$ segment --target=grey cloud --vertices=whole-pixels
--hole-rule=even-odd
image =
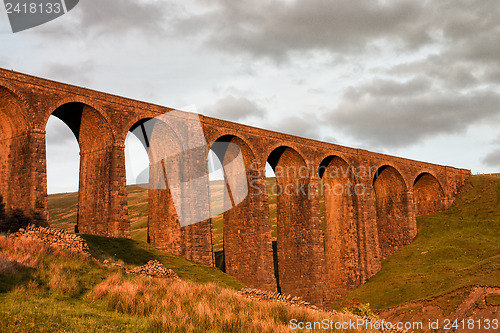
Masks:
[[[399,75],[405,72],[415,73],[416,72],[425,73],[430,77],[441,81],[449,88],[466,87],[478,84],[492,83],[496,84],[500,83],[497,73],[500,63],[500,19],[500,7],[496,0],[476,1],[454,1],[449,3],[437,2],[429,6],[438,9],[427,20],[427,30],[434,36],[433,41],[428,46],[436,50],[425,59],[407,63],[399,66],[395,66],[388,71],[392,74]]]
[[[435,48],[435,65],[428,69],[430,76],[440,77],[442,81],[459,84],[475,84],[479,78],[476,71],[487,73],[500,65],[500,19],[500,7],[497,0],[427,1],[348,1],[336,0],[284,1],[250,0],[242,1],[221,0],[209,1],[199,0],[199,4],[205,8],[200,14],[186,15],[176,23],[178,34],[198,34],[205,38],[206,44],[219,51],[247,54],[256,57],[267,57],[279,62],[287,60],[290,55],[315,50],[325,50],[332,54],[362,54],[368,57],[376,56],[380,49],[390,47],[395,53],[414,52],[428,48]],[[490,61],[490,68],[481,68],[477,62]],[[347,57],[345,63],[352,60]]]
[[[233,95],[229,95],[219,100],[215,103],[206,107],[203,111],[212,116],[228,120],[239,121],[253,117],[256,118],[262,118],[265,114],[264,109],[260,107],[257,103],[253,102],[248,99],[244,97],[234,97]]]
[[[351,87],[347,89],[345,96],[347,99],[354,100],[362,98],[364,96],[389,97],[405,96],[406,98],[429,90],[432,85],[431,81],[423,76],[419,76],[408,80],[404,82],[399,82],[394,80],[382,79],[374,80],[366,84],[356,87]]]
[[[400,147],[409,146],[431,137],[442,134],[453,134],[464,133],[469,126],[485,121],[494,122],[498,121],[500,117],[500,96],[493,91],[481,91],[465,94],[445,93],[430,89],[428,92],[414,96],[401,95],[388,98],[382,95],[362,95],[356,96],[352,94],[344,99],[335,110],[330,111],[325,115],[329,120],[331,126],[365,143],[380,147]],[[358,90],[363,91],[362,87]]]
[[[320,140],[318,129],[318,121],[317,117],[313,114],[306,114],[302,115],[297,115],[285,117],[278,121],[272,123],[271,128],[273,130],[298,136],[303,137]]]
[[[139,1],[129,0],[112,0],[108,1],[92,0],[85,0],[80,2],[72,11],[65,15],[71,15],[71,24],[68,24],[68,20],[57,20],[50,24],[41,26],[34,31],[38,32],[49,38],[56,38],[67,37],[81,39],[87,36],[93,39],[97,37],[122,37],[130,32],[138,32],[145,38],[157,37],[164,35],[168,28],[169,24],[179,13],[182,9],[172,1],[165,1],[143,0]]]
[[[476,85],[480,82],[479,78],[482,74],[482,68],[473,64],[455,61],[453,57],[446,57],[433,55],[422,60],[396,65],[385,72],[392,76],[400,76],[413,75],[418,72],[421,76],[425,75],[428,80],[432,80],[436,84],[447,89],[468,88]]]
[[[454,40],[465,40],[476,39],[479,35],[488,34],[498,28],[498,17],[500,10],[497,0],[461,0],[463,1],[441,2],[436,3],[438,11],[434,13],[433,22],[440,27],[445,37]]]
[[[493,145],[497,146],[496,148],[492,150],[489,154],[486,155],[482,162],[487,166],[494,167],[500,167],[500,137],[499,135],[496,139],[491,142]]]
[[[325,142],[333,143],[336,144],[340,144],[338,139],[334,137],[327,135],[328,136],[323,136],[321,140]]]
[[[128,0],[112,1],[86,0],[80,2],[77,8],[80,10],[81,16],[80,26],[95,29],[99,29],[103,33],[109,32],[116,33],[122,33],[129,30],[144,30],[157,33],[161,32],[166,14],[168,9],[172,9],[172,3],[160,1],[140,1]]]
[[[82,85],[88,85],[92,80],[91,78],[96,65],[91,61],[82,61],[69,65],[61,63],[52,62],[45,65],[43,69],[45,73],[45,77],[56,80],[64,82],[69,82],[73,84]]]
[[[322,0],[300,1],[241,1],[219,0],[215,8],[200,15],[194,15],[182,21],[178,27],[179,31],[208,35],[208,44],[220,49],[228,51],[244,52],[258,56],[267,56],[277,59],[287,58],[287,52],[320,49],[338,51],[356,51],[363,50],[369,42],[381,37],[391,37],[406,45],[417,44],[430,39],[426,31],[418,28],[423,24],[418,20],[426,14],[419,2],[411,1],[388,2],[384,4],[373,1],[326,1]]]
[[[489,153],[483,160],[483,163],[488,166],[493,167],[500,167],[500,148],[498,148]]]

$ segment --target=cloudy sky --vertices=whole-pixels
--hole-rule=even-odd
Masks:
[[[273,0],[187,0],[183,1],[151,0],[82,0],[73,10],[56,20],[29,30],[12,34],[5,10],[0,13],[0,67],[171,107],[181,108],[190,105],[202,114],[287,133],[409,158],[470,169],[474,172],[498,172],[500,168],[500,10],[498,0],[452,0],[444,1],[404,0],[397,1],[379,0]],[[78,146],[65,127],[51,119],[48,125],[49,192],[73,191],[77,185],[78,163]],[[133,142],[127,142],[128,161],[137,160]],[[128,162],[128,170],[135,168]]]

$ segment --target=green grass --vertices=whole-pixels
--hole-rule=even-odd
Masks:
[[[382,269],[365,284],[352,292],[334,306],[338,307],[349,304],[362,303],[369,303],[373,309],[383,309],[400,305],[413,301],[426,299],[441,307],[445,312],[450,312],[466,297],[471,286],[478,285],[500,286],[500,178],[492,176],[472,176],[468,182],[470,189],[459,194],[452,207],[447,211],[417,218],[418,234],[412,244],[398,251],[382,262]]]
[[[60,194],[48,195],[48,202],[49,218],[51,226],[71,232],[74,232],[74,228],[76,224],[77,218],[77,209],[78,193],[64,193]]]
[[[12,258],[21,262],[28,261],[31,268],[21,264],[16,264],[14,270],[0,269],[0,332],[109,332],[121,330],[128,332],[155,331],[153,323],[148,319],[110,311],[105,311],[105,307],[97,302],[91,304],[84,300],[87,293],[111,275],[119,272],[118,268],[103,265],[95,261],[78,256],[57,256],[46,250],[40,251],[36,248],[29,245],[15,251],[2,240],[0,254],[1,258]]]
[[[134,316],[106,310],[103,305],[87,303],[81,300],[62,296],[55,296],[48,293],[28,293],[16,290],[6,294],[0,294],[0,332],[7,332],[113,332],[117,331],[130,332],[149,332],[156,331],[153,325],[147,318]]]

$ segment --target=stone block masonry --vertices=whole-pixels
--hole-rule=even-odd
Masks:
[[[209,148],[213,142],[222,142],[235,144],[243,156],[244,168],[226,175],[226,182],[241,185],[231,177],[239,173],[245,175],[249,190],[248,196],[236,206],[224,213],[224,247],[226,271],[250,287],[297,296],[323,308],[361,284],[378,271],[382,259],[413,240],[416,234],[416,216],[446,209],[451,205],[459,189],[470,175],[470,171],[405,159],[265,130],[199,115],[199,120]],[[46,167],[45,128],[51,114],[65,122],[77,138],[81,153],[77,228],[79,232],[114,237],[130,237],[125,170],[124,144],[127,133],[150,119],[174,111],[168,108],[6,70],[0,68],[0,193],[7,212],[19,208],[26,216],[41,215],[48,220]],[[212,219],[181,227],[170,189],[150,189],[148,235],[152,245],[168,253],[176,254],[206,265],[214,265]],[[265,173],[266,161],[274,168],[277,182],[277,255],[273,256],[268,198]],[[320,191],[325,195],[325,224],[321,224]],[[164,149],[176,149],[176,136],[172,135]],[[237,152],[229,151],[219,157],[223,161],[232,159]],[[191,167],[181,160],[179,165],[167,165],[166,168]],[[207,164],[203,157],[193,163]],[[194,207],[183,207],[183,214]],[[192,124],[186,123],[187,133]],[[150,170],[153,174],[162,170]]]

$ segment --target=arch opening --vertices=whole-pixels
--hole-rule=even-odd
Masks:
[[[224,174],[221,160],[217,154],[210,148],[208,156],[209,180],[210,202],[210,207],[212,219],[212,242],[214,257],[215,267],[226,273],[224,243],[224,211],[225,199],[224,194],[225,184]]]
[[[276,182],[276,189],[270,192],[276,194],[277,240],[277,259],[279,286],[279,290],[284,293],[298,295],[319,304],[323,302],[322,279],[321,272],[324,253],[319,207],[317,197],[317,180],[312,181],[316,175],[311,174],[307,164],[302,156],[295,150],[289,147],[283,146],[275,149],[268,157],[268,161],[275,174]],[[312,289],[311,285],[316,285]]]
[[[46,151],[47,185],[48,200],[47,204],[49,212],[49,223],[51,226],[71,232],[75,231],[77,224],[77,213],[79,182],[80,156],[80,148],[77,140],[74,134],[66,123],[54,116],[50,116],[47,122],[45,129],[46,135],[45,139]]]
[[[267,160],[265,166],[266,188],[267,202],[269,213],[269,223],[271,239],[273,258],[273,272],[276,283],[276,287],[277,291],[281,293],[281,289],[279,279],[278,257],[277,242],[277,224],[277,202],[278,186],[273,168]]]
[[[415,205],[415,210],[416,216],[431,214],[444,210],[444,192],[442,187],[438,180],[434,176],[429,173],[422,173],[416,177],[413,186],[413,193]]]
[[[213,238],[214,250],[217,267],[234,276],[247,285],[254,287],[267,289],[274,284],[272,270],[271,242],[268,222],[257,212],[262,209],[265,187],[262,172],[256,162],[254,153],[247,143],[240,138],[233,135],[226,135],[217,139],[210,147],[209,160],[211,205],[213,228]]]
[[[77,102],[70,102],[59,106],[50,115],[60,119],[73,133],[80,149],[79,178],[78,190],[77,221],[75,232],[112,236],[118,236],[118,227],[112,223],[119,223],[112,220],[111,203],[113,199],[111,195],[113,162],[112,164],[114,136],[104,116],[95,109],[83,103]]]
[[[127,199],[128,217],[130,222],[131,238],[137,240],[149,242],[148,232],[149,190],[148,192],[150,164],[148,153],[149,145],[149,139],[151,132],[150,118],[145,118],[137,122],[130,128],[125,140],[125,164],[127,191]]]
[[[416,235],[416,225],[415,218],[410,207],[410,200],[405,182],[402,176],[394,167],[386,165],[379,168],[375,174],[373,184],[375,200],[376,217],[380,252],[383,258],[387,257],[398,249],[410,243]]]

